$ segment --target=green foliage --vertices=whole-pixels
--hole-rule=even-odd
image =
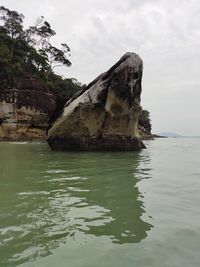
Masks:
[[[139,128],[143,134],[147,135],[151,135],[151,125],[150,112],[147,110],[145,110],[143,109],[140,114],[139,119]]]
[[[1,14],[0,19],[3,23],[3,26],[1,26],[4,30],[7,35],[12,39],[15,39],[20,37],[20,36],[23,32],[23,21],[24,17],[23,15],[16,12],[17,11],[12,11],[8,9],[3,6],[1,6],[0,9]]]
[[[151,121],[150,116],[150,112],[148,110],[144,110],[144,108],[141,112],[140,117],[141,120],[149,121],[150,122]]]
[[[70,66],[71,64],[69,58],[70,49],[66,43],[61,43],[61,50],[50,43],[50,40],[56,33],[48,22],[44,20],[44,17],[38,18],[34,25],[24,30],[23,23],[24,16],[15,11],[12,11],[0,5],[0,89],[9,89],[16,85],[16,80],[25,75],[31,76],[39,80],[53,91],[68,97],[81,88],[81,85],[70,79],[64,79],[54,73],[54,68],[58,66]]]
[[[76,79],[68,79],[66,78],[64,79],[60,76],[53,73],[51,73],[50,76],[48,84],[48,88],[49,88],[56,93],[57,92],[68,99],[69,98],[73,95],[78,91],[82,89],[82,85],[79,83],[78,83]],[[67,87],[67,91],[66,89]]]

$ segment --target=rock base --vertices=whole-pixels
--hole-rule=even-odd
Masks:
[[[141,140],[139,138],[127,136],[105,136],[107,137],[94,138],[90,137],[72,138],[61,137],[51,138],[51,136],[48,140],[48,143],[52,150],[69,151],[133,151],[133,150],[137,151],[145,147]]]

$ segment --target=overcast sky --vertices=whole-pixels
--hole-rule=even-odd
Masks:
[[[55,44],[65,42],[71,47],[71,55],[72,67],[59,69],[58,71],[68,77],[74,77],[83,83],[88,83],[101,73],[105,71],[121,57],[127,51],[133,51],[140,55],[144,63],[142,102],[142,106],[150,111],[152,120],[153,132],[170,131],[185,135],[200,135],[200,0],[125,0],[121,1],[113,0],[10,0],[0,0],[0,4],[12,10],[17,10],[25,15],[25,25],[32,25],[38,16],[43,15],[57,33],[54,39]]]

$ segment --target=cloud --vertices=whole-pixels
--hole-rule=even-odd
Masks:
[[[127,51],[133,51],[139,54],[144,62],[144,71],[142,101],[143,105],[151,112],[154,132],[175,130],[182,134],[200,134],[200,126],[195,122],[200,121],[200,112],[198,112],[198,99],[200,99],[199,83],[200,55],[200,22],[199,18],[200,4],[198,0],[183,1],[175,0],[124,0],[120,2],[113,0],[75,0],[59,0],[27,1],[1,0],[2,4],[23,13],[26,17],[25,24],[31,24],[38,16],[44,15],[58,34],[54,40],[56,44],[67,41],[72,51],[72,67],[58,69],[59,72],[69,77],[77,77],[80,81],[87,83],[110,67],[114,63]]]

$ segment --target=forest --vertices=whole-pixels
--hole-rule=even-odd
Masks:
[[[24,29],[24,15],[19,13],[16,11],[12,11],[0,5],[0,90],[8,90],[17,87],[19,80],[25,77],[31,79],[36,79],[46,86],[49,90],[67,98],[71,97],[74,93],[82,88],[82,84],[75,79],[64,78],[54,72],[55,68],[59,66],[71,67],[70,54],[70,49],[67,43],[62,43],[59,48],[53,45],[51,42],[52,37],[56,35],[56,33],[52,28],[49,22],[47,22],[43,16],[37,18],[34,25]]]

